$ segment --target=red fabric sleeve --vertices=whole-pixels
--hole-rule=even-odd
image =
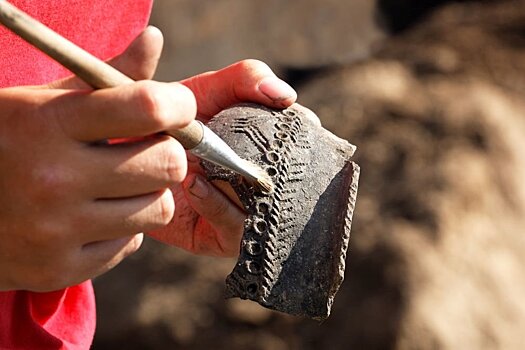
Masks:
[[[121,53],[146,25],[151,11],[152,0],[42,0],[10,0],[10,2],[96,56],[100,58],[107,59]],[[69,75],[68,71],[52,60],[11,33],[5,28],[0,25],[0,87],[23,85],[31,85],[42,84]]]
[[[0,349],[41,350],[70,349],[88,349],[92,341],[96,323],[95,306],[95,300],[91,282],[87,281],[82,284],[55,292],[39,293],[24,291],[13,291],[0,293],[0,308],[2,312],[0,319]]]
[[[57,349],[80,350],[89,349],[95,329],[95,301],[91,282],[87,281],[80,285],[49,293],[38,293],[23,291],[0,292],[0,349],[33,350],[46,350]],[[120,54],[146,25],[151,11],[152,0],[9,0],[12,3],[103,60]],[[42,84],[70,75],[68,71],[5,29],[0,26],[0,87]]]

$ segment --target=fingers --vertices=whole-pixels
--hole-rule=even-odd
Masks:
[[[187,197],[192,207],[201,217],[201,221],[197,224],[194,234],[194,244],[199,245],[192,248],[197,252],[204,250],[210,251],[208,247],[217,246],[221,256],[234,256],[238,254],[240,241],[243,230],[244,222],[246,215],[239,207],[232,202],[221,192],[198,175],[192,175],[184,182],[183,186]]]
[[[91,278],[97,277],[113,268],[125,258],[138,250],[143,242],[143,234],[137,234],[117,239],[95,242],[83,246],[77,255],[78,266],[77,269],[81,271],[84,278],[79,280],[78,282]]]
[[[108,63],[135,80],[143,80],[152,78],[157,68],[159,60],[161,56],[164,41],[162,33],[158,28],[149,25],[131,44],[124,53],[109,61]]]
[[[86,232],[86,237],[80,239],[84,239],[84,244],[96,241],[109,240],[124,237],[134,233],[150,231],[161,228],[169,223],[173,217],[175,209],[175,204],[172,192],[168,189],[150,194],[128,198],[108,200],[99,200],[92,203],[85,209],[84,218],[97,217],[97,222],[90,223],[88,220],[83,220],[83,232]]]
[[[135,80],[140,80],[151,79],[155,73],[162,50],[163,44],[163,36],[159,29],[152,26],[148,26],[130,45],[122,54],[109,61],[108,63],[123,73]],[[88,89],[91,87],[76,77],[72,77],[54,82],[48,85],[50,88],[73,89]]]
[[[205,118],[209,118],[225,108],[237,103],[250,101],[277,108],[286,108],[295,102],[297,95],[293,88],[277,77],[267,65],[262,62],[255,60],[244,60],[218,71],[205,73],[182,81],[182,83],[190,88],[195,94],[197,101],[199,116]]]
[[[141,246],[143,239],[143,233],[112,240],[94,242],[83,247],[78,247],[71,251],[65,251],[55,248],[53,252],[55,256],[59,255],[59,259],[54,259],[52,255],[46,259],[40,255],[32,256],[37,261],[19,261],[16,266],[17,272],[16,277],[10,284],[9,288],[2,290],[26,290],[43,293],[60,290],[69,286],[76,285],[110,270],[126,257],[137,251]]]
[[[82,163],[82,173],[90,187],[84,187],[84,195],[97,199],[112,199],[130,197],[157,191],[183,181],[187,173],[188,164],[186,160],[186,152],[179,142],[166,135],[159,135],[144,141],[105,146],[94,146],[87,149],[85,156],[88,160]],[[96,162],[91,161],[88,159],[96,159]]]
[[[34,278],[27,278],[21,285],[25,289],[43,292],[60,289],[97,276],[111,269],[126,257],[138,250],[143,240],[143,234],[135,234],[144,228],[149,229],[155,229],[165,225],[171,218],[174,208],[172,195],[169,190],[164,193],[99,205],[97,209],[86,215],[91,218],[97,217],[97,220],[86,221],[74,228],[76,241],[81,241],[83,233],[89,239],[80,245],[70,246],[71,242],[55,242],[55,248],[50,256],[41,250],[37,251],[33,258],[41,264],[28,267],[28,274]],[[112,235],[99,230],[104,227],[112,232]],[[89,232],[92,228],[96,228],[95,233]]]
[[[63,94],[49,102],[45,107],[45,111],[52,117],[56,118],[63,131],[70,137],[78,141],[89,142],[113,138],[135,137],[148,135],[169,129],[176,129],[186,126],[194,119],[196,112],[196,103],[193,93],[183,85],[176,83],[163,83],[151,81],[142,81],[136,83],[115,88],[104,89],[91,92],[82,91]]]

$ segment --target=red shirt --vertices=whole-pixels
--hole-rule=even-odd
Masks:
[[[10,0],[10,2],[93,54],[105,60],[121,53],[146,25],[150,15],[152,0]],[[42,84],[70,74],[55,62],[18,38],[0,25],[0,87]]]
[[[49,293],[39,293],[24,291],[0,292],[0,349],[25,349],[29,350],[66,349],[88,349],[91,344],[95,328],[95,300],[92,286],[90,280],[79,285]],[[11,3],[33,16],[98,57],[108,59],[121,53],[146,25],[151,11],[152,0],[10,0]],[[42,84],[70,75],[68,71],[0,26],[0,87]]]

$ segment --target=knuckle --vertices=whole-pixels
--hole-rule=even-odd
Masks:
[[[118,265],[127,257],[139,249],[140,245],[133,242],[134,237],[128,238],[130,239],[122,238],[112,239],[102,242],[102,245],[98,247],[97,253],[91,256],[88,260],[84,260],[84,268],[82,272],[82,275],[92,278],[99,276],[109,271]]]
[[[30,187],[29,190],[33,199],[38,203],[49,203],[49,200],[59,197],[64,198],[70,191],[74,182],[74,176],[66,169],[59,166],[41,166],[33,168],[31,183],[36,185]]]
[[[192,90],[180,83],[174,83],[169,85],[174,89],[173,94],[178,96],[177,105],[172,108],[178,111],[177,116],[177,123],[178,127],[187,125],[194,120],[197,113],[197,103],[196,98]]]
[[[173,217],[175,209],[175,205],[171,191],[167,190],[162,195],[157,202],[158,206],[157,207],[158,209],[155,218],[154,223],[160,226],[164,226],[170,223]]]
[[[181,183],[186,176],[187,172],[187,167],[186,154],[184,150],[180,144],[176,141],[170,138],[170,140],[164,153],[165,155],[162,166],[169,182],[177,183]]]
[[[109,251],[107,251],[102,254],[95,257],[90,263],[85,274],[91,278],[99,276],[109,271],[114,268],[124,260],[124,259],[138,251],[141,246],[143,238],[143,234],[136,234],[136,235],[128,237],[123,241],[120,239],[115,239],[111,241],[107,241],[107,243],[113,245],[117,242],[118,251],[113,248]]]
[[[126,246],[126,247],[123,254],[123,258],[125,258],[133,254],[139,250],[142,244],[143,240],[143,235],[141,234],[137,234],[132,238]]]
[[[55,218],[51,220],[45,217],[34,223],[34,227],[30,231],[32,232],[25,236],[25,242],[28,246],[43,252],[49,251],[51,255],[56,249],[65,245],[67,241],[65,238],[68,232],[72,232],[69,229],[69,225],[62,220]]]
[[[148,117],[148,119],[152,126],[158,129],[162,129],[169,124],[169,113],[165,107],[166,103],[164,102],[165,94],[163,94],[159,85],[151,81],[142,81],[137,83],[138,85],[136,93],[136,101],[139,105],[140,110]]]
[[[237,69],[238,69],[242,72],[262,71],[267,70],[271,70],[269,66],[265,63],[259,60],[255,59],[244,59],[246,60],[239,61],[237,64]]]
[[[197,105],[195,97],[192,91],[185,86],[179,83],[161,83],[150,81],[143,81],[138,83],[137,92],[138,97],[137,100],[141,110],[148,117],[152,127],[158,130],[165,130],[175,126],[179,127],[187,125],[195,118],[197,111]]]

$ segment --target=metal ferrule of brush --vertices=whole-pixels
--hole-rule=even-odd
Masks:
[[[246,162],[235,153],[223,140],[207,127],[203,124],[199,122],[203,129],[203,137],[200,143],[189,151],[193,154],[201,158],[240,174],[248,179],[255,180],[257,179],[257,175],[251,173],[245,169]]]

